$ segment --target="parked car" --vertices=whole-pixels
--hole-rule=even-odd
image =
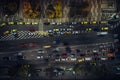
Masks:
[[[91,61],[92,59],[92,57],[85,57],[86,62],[87,61]]]
[[[43,59],[44,58],[43,55],[37,55],[37,59]]]
[[[82,62],[86,60],[83,58],[78,58],[77,60],[78,62]]]
[[[54,59],[55,57],[55,61],[60,61],[60,54],[55,54]]]
[[[99,60],[103,60],[104,61],[109,59],[105,56],[103,56],[99,58],[101,59]]]
[[[77,58],[76,54],[71,54],[70,57],[71,62],[72,61],[76,61],[77,59]]]
[[[67,61],[68,59],[68,54],[64,53],[61,55],[61,60],[63,61]]]

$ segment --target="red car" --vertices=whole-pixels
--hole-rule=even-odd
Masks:
[[[30,48],[31,47],[35,47],[39,45],[38,44],[34,42],[33,43],[29,43]]]
[[[29,30],[30,32],[34,32],[37,31],[33,28],[30,28]]]
[[[60,56],[63,58],[67,58],[69,56],[65,53],[64,53]]]
[[[22,43],[21,42],[20,47],[28,47],[30,46],[26,43]]]

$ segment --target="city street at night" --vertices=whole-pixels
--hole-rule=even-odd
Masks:
[[[119,80],[120,78],[120,9],[119,0],[0,0],[0,80]]]

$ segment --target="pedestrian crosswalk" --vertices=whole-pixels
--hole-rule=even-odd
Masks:
[[[11,40],[16,40],[27,39],[36,38],[49,37],[49,35],[48,34],[44,34],[44,35],[39,33],[39,31],[34,32],[24,31],[19,31],[15,34],[17,34],[17,38],[15,35],[11,34],[10,34],[3,36],[0,37],[0,41]],[[72,31],[70,34],[77,35],[77,34],[88,33],[92,31],[81,30],[83,31]],[[66,35],[70,35],[68,34],[63,34],[65,33],[63,32],[57,33],[58,36]],[[54,33],[51,34],[54,35]],[[60,33],[64,33],[62,34]]]
[[[19,37],[15,37],[13,34],[5,35],[6,36],[1,36],[0,40],[2,41],[7,40],[16,40],[25,39],[36,38],[40,38],[44,36],[36,33],[36,32],[23,31],[19,31],[17,32],[18,36]]]

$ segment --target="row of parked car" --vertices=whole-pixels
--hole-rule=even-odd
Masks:
[[[54,54],[49,53],[46,51],[42,50],[38,50],[37,55],[37,59],[43,59],[48,58],[55,61],[56,62],[64,61],[69,62],[73,61],[77,62],[90,61],[94,61],[103,60],[101,61],[112,59],[114,58],[114,54],[107,54],[110,56],[96,55],[91,55],[80,53],[52,53]]]
[[[0,60],[3,61],[15,61],[24,60],[25,58],[25,57],[21,52],[19,53],[14,53],[10,55],[6,56],[8,55],[4,55],[0,57]]]

